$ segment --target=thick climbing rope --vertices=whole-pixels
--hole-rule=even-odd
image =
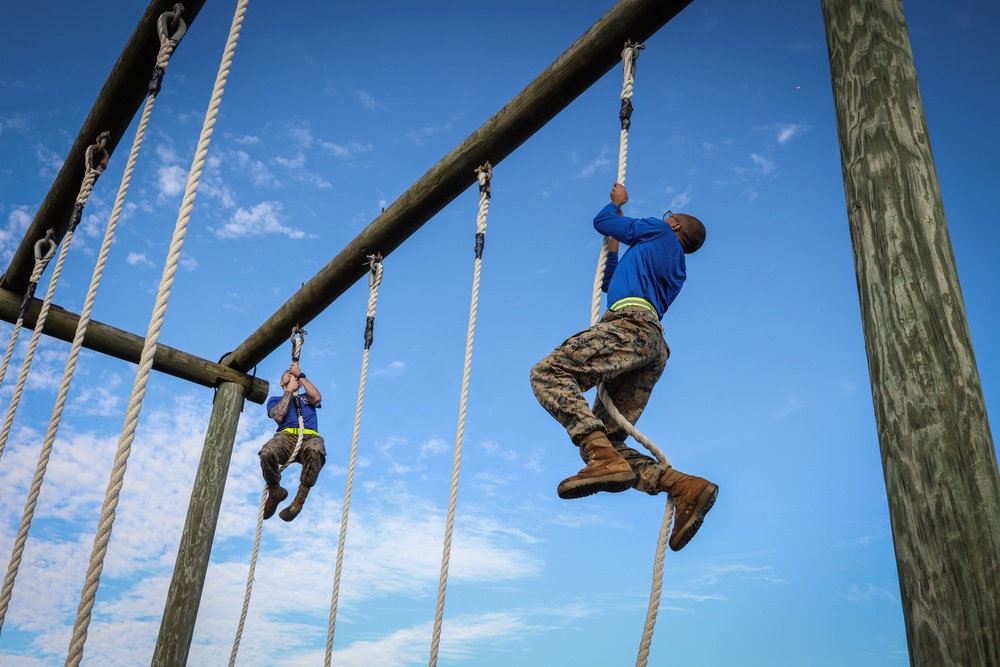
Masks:
[[[0,368],[0,386],[3,381],[15,348],[17,341],[36,289],[44,270],[54,254],[57,247],[54,237],[54,230],[50,228],[46,232],[45,236],[37,241],[34,247],[35,262],[16,322]]]
[[[173,52],[186,30],[186,25],[180,16],[184,6],[177,4],[173,11],[163,13],[157,24],[160,46],[145,105],[122,178],[78,323],[45,437],[8,568],[0,595],[0,631],[3,625],[44,477],[57,433],[84,338],[86,334],[97,293],[140,150],[165,69]],[[171,31],[170,24],[177,21],[177,27]]]
[[[477,311],[482,259],[485,240],[486,221],[491,193],[491,185],[492,169],[490,163],[486,163],[476,169],[480,193],[475,250],[475,263],[470,312],[461,391],[458,423],[444,545],[442,557],[437,604],[433,628],[429,667],[436,667],[439,650],[451,549],[454,526],[458,485],[471,369],[472,353]]]
[[[674,512],[673,498],[668,495],[665,511],[658,540],[654,564],[653,583],[637,661],[637,667],[646,667],[662,590],[662,571],[667,541]],[[644,46],[628,41],[623,49],[622,60],[624,76],[619,117],[621,122],[620,144],[617,183],[625,184],[628,143],[628,136],[633,108],[631,103],[635,73],[635,62]],[[625,418],[615,406],[602,383],[598,387],[598,394],[601,401],[616,424],[651,452],[659,463],[669,466],[670,462],[660,449]],[[603,279],[609,248],[609,237],[604,237],[595,278],[591,312],[591,326],[600,322],[600,305]]]
[[[327,639],[325,652],[324,667],[331,667],[337,609],[339,600],[340,584],[345,547],[350,504],[356,463],[360,425],[369,361],[370,348],[373,342],[373,332],[379,288],[383,273],[383,266],[380,256],[369,256],[370,266],[368,278],[370,291],[364,336],[364,348],[353,429],[352,439],[340,527]]]
[[[228,665],[234,667],[248,613],[262,533],[264,507],[268,497],[268,491],[265,486],[260,499],[254,545],[252,552],[244,598],[239,621]],[[293,395],[293,401],[298,421],[298,427],[297,440],[292,452],[287,460],[279,469],[279,474],[296,461],[303,442],[305,428],[298,395]],[[292,347],[291,361],[295,364],[299,361],[306,331],[294,325],[290,340]]]
[[[80,664],[105,557],[109,543],[124,476],[159,338],[166,309],[201,175],[245,14],[248,0],[239,0],[235,13],[190,171],[142,352],[119,443],[97,532],[66,661],[67,667],[75,667]]]
[[[97,179],[107,166],[109,156],[104,147],[110,133],[104,132],[98,138],[96,143],[88,148],[85,155],[85,173],[74,206],[69,225],[50,280],[47,291],[37,318],[32,336],[27,349],[0,435],[0,458],[4,451],[33,359],[51,304],[76,228],[82,218],[82,214]]]

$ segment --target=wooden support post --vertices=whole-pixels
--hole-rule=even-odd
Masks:
[[[901,0],[823,0],[847,204],[881,456],[883,463],[911,666],[924,667],[947,665],[1000,666],[1000,475],[973,351],[919,91]]]
[[[186,665],[207,571],[243,401],[243,388],[236,383],[222,383],[218,389],[192,494],[156,645],[151,663],[152,667],[182,667]]]
[[[264,379],[249,376],[217,363],[159,344],[154,357],[153,369],[203,386],[214,387],[221,382],[235,382],[244,387],[247,392],[246,398],[254,403],[263,404],[267,397],[269,385]],[[133,363],[139,363],[144,343],[143,338],[91,319],[83,341],[83,347]],[[74,340],[79,319],[78,315],[53,305],[50,309],[42,333],[67,342]],[[0,319],[10,322],[16,322],[22,298],[11,291],[0,288]],[[31,329],[35,328],[42,301],[34,299],[25,318],[24,327]]]
[[[160,45],[156,25],[161,14],[172,10],[177,0],[152,0],[112,69],[49,191],[14,254],[0,282],[1,286],[23,295],[27,287],[34,264],[33,247],[49,227],[55,230],[57,242],[61,241],[68,227],[73,207],[85,171],[84,158],[87,149],[103,131],[108,131],[110,135],[105,148],[111,155],[146,97]],[[189,28],[206,0],[180,0],[184,6],[183,18]]]
[[[325,266],[222,363],[246,372],[283,343],[294,325],[304,326],[331,304],[352,285],[368,273],[367,256],[378,253],[386,257],[424,224],[477,180],[475,169],[488,160],[494,167],[618,63],[626,40],[644,41],[687,6],[692,0],[621,0],[509,103],[435,165]]]

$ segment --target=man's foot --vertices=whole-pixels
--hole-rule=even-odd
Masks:
[[[660,486],[672,496],[675,502],[675,512],[673,528],[669,541],[670,550],[679,551],[693,538],[700,528],[707,514],[717,500],[719,490],[717,485],[702,478],[681,473],[671,468],[661,476]]]
[[[275,513],[280,502],[286,499],[288,495],[287,490],[278,485],[273,486],[267,485],[268,496],[264,506],[263,515],[264,520],[271,518]]]
[[[291,504],[284,509],[279,514],[280,518],[287,522],[293,521],[299,514],[302,510],[304,503],[309,492],[309,487],[300,485],[297,493]]]
[[[564,480],[557,487],[558,496],[563,499],[573,499],[588,496],[602,491],[615,493],[627,490],[635,484],[635,475],[627,461],[616,451],[602,431],[596,431],[587,436],[580,445],[588,455],[588,464],[575,475]]]

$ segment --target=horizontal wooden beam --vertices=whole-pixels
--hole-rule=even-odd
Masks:
[[[377,253],[387,256],[436,214],[477,180],[474,170],[487,161],[496,165],[523,143],[581,94],[620,62],[622,50],[627,40],[638,42],[646,40],[688,5],[692,0],[621,0],[519,94],[470,136],[436,164],[285,303],[222,363],[244,371],[253,367],[287,340],[294,325],[304,326],[322,312],[352,285],[368,273],[368,256]]]
[[[152,0],[111,71],[50,189],[28,228],[0,281],[0,286],[24,295],[34,264],[34,245],[50,227],[55,231],[55,240],[60,243],[68,228],[73,208],[85,170],[85,152],[103,131],[111,133],[104,149],[111,155],[145,99],[160,45],[156,25],[162,13],[172,11],[177,0]],[[189,27],[206,0],[181,0],[184,7],[182,18]]]
[[[263,404],[268,395],[269,383],[261,378],[252,377],[229,367],[159,344],[156,350],[152,369],[208,387],[216,387],[223,382],[231,382],[243,386],[248,400],[258,404]],[[82,345],[88,349],[133,363],[139,364],[144,342],[144,338],[96,321],[90,320]],[[66,342],[73,342],[80,316],[52,304],[45,321],[43,333]],[[10,322],[16,322],[23,298],[11,291],[0,288],[0,319]],[[25,327],[33,330],[41,307],[41,301],[34,298],[24,322]]]

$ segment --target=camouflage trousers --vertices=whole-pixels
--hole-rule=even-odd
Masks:
[[[279,485],[281,478],[280,468],[287,461],[294,449],[298,435],[279,430],[261,449],[259,454],[263,478],[268,485]],[[315,485],[319,474],[326,461],[326,453],[324,440],[320,435],[304,434],[301,448],[296,458],[301,465],[300,482],[302,486],[311,487]]]
[[[655,495],[659,475],[668,468],[653,458],[624,445],[627,433],[614,422],[600,398],[596,398],[592,410],[583,393],[602,382],[613,404],[630,423],[635,424],[647,405],[652,389],[663,373],[670,352],[663,336],[662,326],[654,313],[642,307],[630,306],[617,311],[608,310],[598,324],[571,337],[533,367],[530,374],[531,386],[538,401],[568,432],[572,441],[579,446],[584,437],[597,430],[604,431],[616,449],[631,465],[637,477],[636,488]],[[587,453],[581,447],[580,456],[588,461]]]

